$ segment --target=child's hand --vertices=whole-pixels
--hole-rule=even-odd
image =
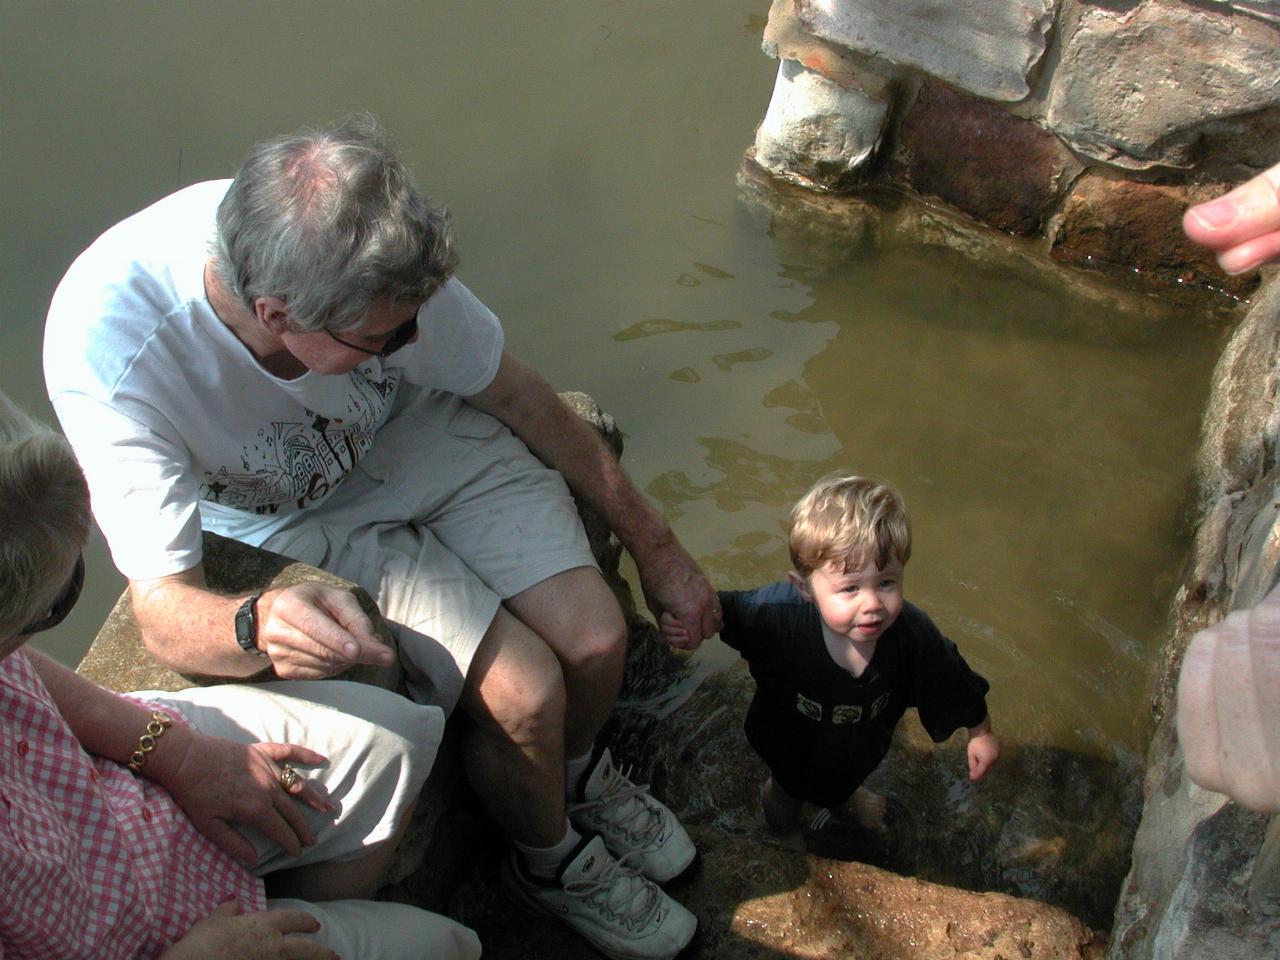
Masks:
[[[971,781],[980,780],[998,760],[1000,752],[999,741],[992,731],[989,717],[977,727],[970,729],[967,751],[969,767],[969,777]]]
[[[692,643],[685,623],[670,612],[663,612],[659,618],[659,629],[662,639],[670,645],[679,649],[689,649],[697,645]]]

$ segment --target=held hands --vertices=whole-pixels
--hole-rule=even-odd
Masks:
[[[975,782],[983,778],[1000,757],[1000,747],[998,739],[992,731],[989,716],[977,727],[970,729],[967,750],[970,780]]]
[[[714,591],[695,561],[674,538],[670,537],[660,545],[639,555],[633,549],[647,606],[658,622],[662,637],[669,644],[680,649],[693,650],[706,638],[717,632],[722,625],[721,610]]]
[[[1223,270],[1229,274],[1243,273],[1270,261],[1280,260],[1280,163],[1219,198],[1190,207],[1186,212],[1183,221],[1184,230],[1190,239],[1217,252],[1217,259]]]
[[[164,765],[156,763],[147,767],[175,799],[199,831],[232,856],[251,867],[259,858],[253,845],[233,827],[233,823],[251,826],[293,856],[316,841],[296,800],[324,813],[335,809],[323,785],[298,777],[286,793],[280,782],[281,765],[287,761],[308,765],[325,763],[325,756],[298,745],[274,743],[242,744],[183,728],[185,735],[177,739]]]
[[[296,910],[273,910],[244,914],[236,900],[219,905],[208,917],[197,922],[190,931],[161,955],[160,960],[208,960],[212,958],[235,958],[239,960],[340,960],[334,952],[310,939],[289,935],[297,933],[311,934],[319,931],[320,923],[308,913]]]
[[[258,645],[271,661],[277,675],[283,679],[317,679],[336,675],[356,664],[388,666],[395,660],[394,651],[376,637],[372,623],[352,593],[321,582],[311,581],[264,594],[259,603]]]

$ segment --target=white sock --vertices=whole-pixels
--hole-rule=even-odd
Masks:
[[[550,847],[532,847],[516,841],[515,845],[522,855],[527,870],[531,875],[544,879],[555,879],[561,865],[583,838],[575,831],[566,818],[566,832],[562,840]]]
[[[572,802],[582,799],[579,789],[579,784],[590,765],[593,757],[593,751],[589,750],[581,756],[566,760],[566,795]]]

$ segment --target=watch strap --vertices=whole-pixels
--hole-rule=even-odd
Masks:
[[[257,642],[258,624],[256,605],[263,593],[256,593],[245,600],[238,609],[235,615],[235,635],[238,645],[246,652],[264,655]]]

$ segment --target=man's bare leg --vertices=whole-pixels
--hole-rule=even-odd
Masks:
[[[501,606],[473,658],[459,703],[473,722],[463,749],[466,768],[472,785],[493,816],[515,841],[536,847],[549,847],[563,839],[565,827],[564,779],[565,685],[559,661],[545,642]]]
[[[566,694],[564,756],[574,758],[592,750],[597,735],[614,708],[622,680],[626,656],[626,624],[614,595],[596,569],[582,566],[553,576],[506,601],[506,607],[550,647],[560,664]]]

